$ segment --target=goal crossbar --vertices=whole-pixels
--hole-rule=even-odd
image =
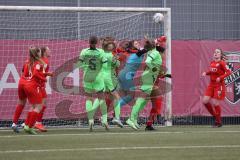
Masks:
[[[171,9],[169,8],[142,8],[122,7],[59,7],[41,6],[0,6],[0,10],[3,11],[59,11],[78,12],[83,12],[81,11],[90,12],[112,12],[110,11],[117,12],[160,12],[158,11],[165,12],[170,12]]]

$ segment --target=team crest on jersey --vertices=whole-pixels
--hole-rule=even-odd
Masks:
[[[36,66],[37,71],[38,70],[40,70],[40,65],[38,63]]]
[[[232,72],[233,73],[229,76],[225,78],[226,90],[226,99],[232,104],[236,104],[240,102],[240,52],[225,52],[225,53],[227,56],[227,66]]]

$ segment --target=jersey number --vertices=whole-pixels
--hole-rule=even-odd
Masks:
[[[94,70],[96,70],[96,59],[95,58],[91,58],[90,60],[89,58],[89,69]]]

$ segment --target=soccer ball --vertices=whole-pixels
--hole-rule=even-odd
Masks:
[[[162,13],[155,13],[153,17],[153,19],[155,23],[159,23],[163,21],[164,19],[164,17]]]

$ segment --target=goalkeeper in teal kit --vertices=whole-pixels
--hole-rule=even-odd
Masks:
[[[98,93],[103,92],[105,88],[102,74],[103,72],[104,65],[106,65],[107,60],[105,59],[103,50],[101,49],[96,48],[98,41],[97,37],[94,36],[90,37],[89,42],[90,47],[82,50],[80,54],[79,59],[78,65],[83,71],[83,83],[84,91],[89,94],[94,93]],[[86,110],[88,115],[89,125],[90,131],[92,131],[94,123],[94,116],[96,109],[97,109],[99,105],[102,113],[102,124],[108,131],[107,114],[107,107],[104,99],[100,98],[87,97],[86,102]]]
[[[159,74],[161,67],[162,63],[162,59],[161,56],[157,50],[156,51],[155,45],[153,41],[148,40],[148,41],[145,42],[144,48],[149,51],[147,53],[145,56],[145,69],[141,76],[141,80],[142,84],[140,88],[140,90],[146,94],[146,95],[150,96],[151,93],[155,82]],[[140,111],[144,108],[147,103],[148,100],[146,99],[149,97],[140,97],[138,98],[137,98],[132,110],[130,118],[126,121],[127,124],[134,129],[138,129],[139,127],[137,123],[138,115]]]

